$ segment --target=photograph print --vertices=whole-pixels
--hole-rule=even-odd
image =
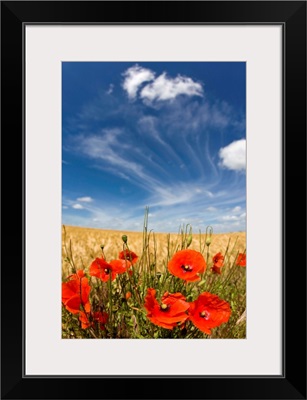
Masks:
[[[247,314],[246,301],[246,62],[144,62],[137,60],[133,62],[62,62],[62,227],[62,258],[61,275],[62,339],[246,339]]]

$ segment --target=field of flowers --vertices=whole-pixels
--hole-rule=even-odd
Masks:
[[[215,235],[211,226],[204,232],[193,233],[190,225],[180,227],[178,234],[156,234],[148,229],[148,218],[145,212],[143,232],[121,232],[63,226],[62,295],[62,337],[71,339],[84,338],[179,338],[183,339],[198,338],[246,338],[246,243],[245,232]]]

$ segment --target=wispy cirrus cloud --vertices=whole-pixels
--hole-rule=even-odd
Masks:
[[[165,179],[167,174],[158,162],[154,161],[146,154],[141,157],[135,157],[136,152],[133,144],[125,143],[122,147],[124,133],[120,133],[119,129],[113,130],[102,131],[99,135],[90,135],[86,136],[82,135],[76,136],[71,144],[71,149],[88,158],[96,161],[96,168],[111,171],[116,175],[142,188],[147,193],[154,193],[167,194],[169,186]],[[163,180],[159,175],[164,172]],[[165,198],[162,202],[168,202]],[[168,181],[172,182],[170,176]],[[177,197],[176,202],[179,202]]]
[[[205,211],[213,212],[217,211],[217,208],[213,206],[210,206],[206,208]]]
[[[95,134],[88,133],[74,136],[66,147],[71,152],[80,154],[89,159],[96,161],[95,168],[103,169],[133,183],[143,189],[147,193],[153,194],[151,201],[156,205],[176,204],[185,201],[186,198],[199,195],[209,197],[214,197],[211,190],[219,181],[203,181],[205,163],[201,163],[200,158],[193,150],[187,139],[183,137],[178,141],[178,149],[161,139],[158,147],[153,148],[150,140],[143,139],[142,148],[138,149],[133,141],[129,142],[129,134],[123,129],[116,128],[112,129],[104,129]],[[177,176],[179,170],[182,177],[182,183]],[[183,153],[183,158],[178,154]],[[186,182],[187,177],[190,182]]]
[[[89,200],[89,196],[79,196],[71,206],[76,210],[86,209],[90,213],[93,226],[105,226],[112,227],[111,223],[116,224],[118,228],[126,226],[126,229],[137,229],[136,222],[141,221],[145,206],[148,204],[159,220],[153,222],[153,228],[157,231],[177,231],[179,224],[183,223],[182,217],[198,226],[202,224],[217,224],[221,228],[232,227],[235,222],[238,229],[244,229],[244,220],[237,218],[228,218],[221,219],[222,215],[236,215],[243,210],[237,203],[245,200],[245,189],[237,186],[237,182],[227,181],[228,191],[220,191],[219,186],[220,179],[209,182],[202,178],[195,179],[193,168],[190,172],[190,182],[182,181],[168,176],[165,170],[169,159],[164,166],[149,159],[148,154],[142,160],[135,156],[133,143],[126,142],[123,148],[121,144],[126,136],[124,131],[116,130],[103,131],[98,135],[76,136],[71,151],[81,154],[94,162],[93,167],[113,173],[128,183],[131,188],[138,187],[142,190],[142,196],[139,201],[135,199],[132,216],[122,212],[130,207],[128,202],[125,206],[126,195],[122,197],[120,209],[113,208],[108,212],[105,203],[98,202],[96,207],[92,206],[93,202],[80,200]],[[114,198],[114,204],[118,201]]]

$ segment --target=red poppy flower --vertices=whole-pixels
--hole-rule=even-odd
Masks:
[[[131,263],[127,260],[120,259],[118,260],[112,260],[109,264],[111,265],[113,273],[119,274],[123,273],[127,271],[131,265]]]
[[[120,252],[119,255],[119,259],[126,260],[130,261],[133,265],[134,264],[137,262],[138,258],[138,256],[133,252],[127,249],[125,250]]]
[[[81,321],[81,325],[82,329],[86,329],[94,325],[95,322],[99,323],[100,328],[101,330],[105,330],[105,326],[104,326],[107,322],[108,318],[108,314],[105,312],[96,312],[89,314],[83,313],[85,312],[80,312],[79,319]]]
[[[113,260],[109,263],[106,262],[104,258],[96,258],[92,263],[90,267],[89,273],[90,275],[100,279],[104,282],[107,282],[111,275],[112,282],[116,278],[117,274],[124,273],[130,266],[130,262],[123,260]]]
[[[212,294],[208,292],[204,292],[193,302],[190,303],[189,314],[189,318],[196,327],[207,334],[211,334],[211,329],[229,321],[231,311],[229,303],[221,299],[216,295]]]
[[[244,253],[239,253],[237,258],[236,263],[237,266],[246,267],[246,254]]]
[[[181,324],[189,317],[186,313],[189,307],[189,303],[187,303],[185,297],[180,293],[171,294],[167,292],[163,295],[162,300],[160,305],[156,298],[156,289],[148,288],[146,297],[145,298],[145,303],[144,305],[147,311],[147,316],[150,321],[156,325],[163,327],[167,329],[172,329],[179,324]]]
[[[187,281],[196,281],[200,279],[199,274],[205,271],[206,267],[206,263],[205,260],[200,252],[193,250],[187,249],[176,252],[170,261],[169,260],[168,266],[169,272],[178,277]]]
[[[116,279],[115,278],[115,274],[112,274],[112,268],[110,264],[106,262],[104,258],[97,258],[91,263],[90,267],[89,272],[90,275],[100,279],[105,282],[109,280],[110,275],[112,276],[112,280]]]
[[[219,251],[213,258],[213,267],[211,268],[214,273],[221,274],[221,268],[223,265],[224,261],[224,257]]]
[[[83,270],[78,270],[77,273],[72,275],[68,277],[69,281],[62,283],[62,302],[66,309],[72,313],[75,314],[79,313],[81,304],[85,311],[89,313],[90,309],[89,294],[91,290],[88,280],[84,274]]]

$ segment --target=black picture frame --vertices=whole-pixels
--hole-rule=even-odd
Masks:
[[[135,1],[1,1],[1,167],[1,225],[2,229],[1,254],[1,399],[94,399],[99,398],[124,399],[306,399],[306,141],[306,1],[148,1]],[[56,377],[44,376],[38,377],[24,376],[24,322],[25,230],[25,182],[24,85],[23,73],[24,53],[23,33],[25,25],[30,23],[55,24],[184,24],[279,24],[283,26],[284,39],[283,98],[283,246],[283,372],[282,376],[210,376],[186,377],[172,376],[150,377],[131,376],[123,377]],[[46,256],[48,256],[48,244],[46,244]],[[17,240],[17,226],[19,233]]]

